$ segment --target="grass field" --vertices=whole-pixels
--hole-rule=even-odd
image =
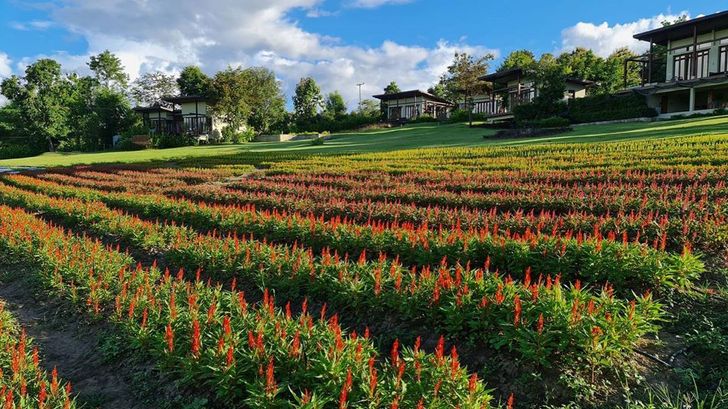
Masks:
[[[591,143],[714,134],[728,134],[728,117],[715,117],[704,119],[682,120],[664,122],[583,126],[570,133],[558,136],[533,139],[487,139],[482,137],[495,133],[491,129],[469,128],[465,124],[445,125],[416,125],[399,128],[358,133],[344,133],[338,134],[321,146],[313,146],[305,141],[281,143],[254,143],[238,145],[219,145],[125,152],[81,153],[47,153],[36,157],[5,160],[0,160],[0,167],[12,167],[29,166],[42,167],[102,163],[130,163],[237,155],[243,155],[248,152],[274,152],[299,153],[303,156],[311,154],[328,154],[361,153],[432,147],[514,146],[518,145],[562,143]]]
[[[456,125],[410,127],[335,136],[320,147],[305,142],[210,146],[163,150],[54,155],[0,162],[0,166],[48,166],[0,176],[0,346],[0,375],[6,401],[22,407],[289,408],[516,408],[723,409],[728,407],[728,211],[728,117],[678,121],[581,127],[566,135],[532,140],[483,139],[493,131]]]

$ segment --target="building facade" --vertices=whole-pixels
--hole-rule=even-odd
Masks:
[[[728,11],[725,11],[675,24],[635,35],[636,39],[649,42],[650,50],[646,55],[635,61],[642,65],[643,85],[631,89],[646,96],[649,106],[656,109],[663,118],[681,114],[704,113],[728,107]]]
[[[413,120],[425,115],[435,118],[447,118],[450,111],[456,105],[446,100],[426,92],[416,90],[412,90],[403,92],[388,94],[374,95],[374,98],[380,99],[384,118],[391,122]]]

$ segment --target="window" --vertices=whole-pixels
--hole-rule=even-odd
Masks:
[[[693,53],[682,54],[674,57],[673,64],[673,77],[677,80],[683,80],[707,77],[709,74],[709,50],[704,50],[697,53],[696,75],[693,75]]]
[[[723,46],[719,48],[719,55],[718,72],[724,73],[728,72],[728,46]]]

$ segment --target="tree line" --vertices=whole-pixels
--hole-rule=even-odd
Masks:
[[[324,96],[313,77],[302,78],[296,87],[293,99],[293,112],[286,112],[286,101],[279,82],[271,70],[260,67],[229,67],[209,77],[198,66],[187,66],[176,76],[160,72],[147,72],[131,83],[119,58],[108,50],[91,57],[87,63],[90,75],[64,72],[60,63],[52,59],[40,59],[27,67],[22,76],[14,75],[2,81],[0,91],[10,102],[0,109],[0,148],[12,144],[36,151],[92,151],[110,148],[115,135],[142,134],[148,132],[140,122],[141,117],[133,112],[132,105],[146,106],[163,105],[165,97],[177,95],[197,95],[207,97],[211,102],[210,113],[226,122],[223,137],[227,140],[246,140],[257,134],[280,132],[331,131],[350,129],[378,121],[380,116],[379,105],[367,99],[355,110],[349,110],[342,96],[337,90]]]

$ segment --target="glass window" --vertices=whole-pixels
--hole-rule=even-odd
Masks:
[[[723,46],[719,48],[719,57],[718,72],[719,72],[723,73],[728,72],[728,46]]]

